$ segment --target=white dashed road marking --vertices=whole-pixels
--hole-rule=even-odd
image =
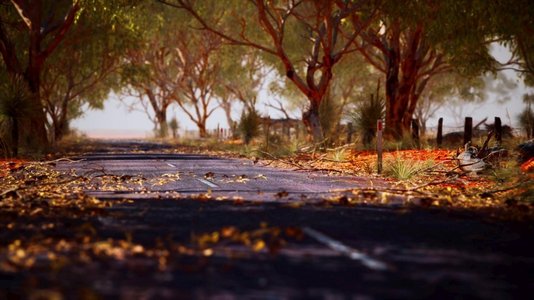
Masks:
[[[204,179],[198,178],[197,179],[197,180],[209,186],[210,187],[215,188],[219,187],[219,186],[210,181]]]
[[[304,227],[303,230],[307,235],[313,238],[319,242],[338,252],[348,256],[351,259],[360,261],[365,266],[373,270],[377,270],[382,271],[388,269],[387,265],[383,262],[372,258],[367,255],[336,240],[328,236],[309,227]]]

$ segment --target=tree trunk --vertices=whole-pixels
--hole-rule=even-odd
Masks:
[[[51,115],[52,121],[52,125],[54,132],[51,142],[55,144],[56,142],[61,140],[67,133],[69,125],[68,110],[68,103],[70,96],[68,93],[63,98],[61,106],[61,110],[59,112],[59,116],[55,117]]]
[[[199,130],[199,134],[200,138],[205,138],[207,137],[207,133],[206,126],[205,122],[200,122],[196,124]]]
[[[324,142],[324,135],[321,124],[320,120],[319,109],[319,105],[315,101],[311,100],[310,101],[312,104],[308,110],[308,111],[304,112],[302,116],[303,121],[310,135],[312,136],[314,143],[320,144]]]
[[[231,115],[231,103],[229,102],[223,102],[225,103],[221,103],[221,107],[223,110],[225,114],[226,120],[229,128],[232,133],[232,137],[234,134],[234,122]]]
[[[30,147],[39,151],[47,148],[49,144],[46,127],[46,117],[43,105],[42,105],[40,97],[40,66],[29,65],[26,74],[25,79],[27,80],[32,96],[31,98],[33,103],[34,110],[29,119],[31,128],[27,133],[30,141]]]
[[[400,111],[401,108],[398,102],[399,78],[399,73],[400,63],[398,43],[398,34],[392,37],[391,47],[388,50],[385,56],[386,64],[386,80],[385,84],[386,88],[386,120],[385,132],[386,136],[390,136],[399,139],[402,135],[402,114]]]
[[[54,136],[51,142],[55,143],[61,140],[68,132],[69,126],[67,117],[66,112],[58,119],[60,120],[54,120],[53,123]]]
[[[164,138],[168,136],[168,126],[167,122],[166,109],[164,109],[156,113],[157,127],[158,130],[157,134],[159,138]]]

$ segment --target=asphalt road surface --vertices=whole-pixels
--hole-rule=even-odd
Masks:
[[[365,178],[330,176],[320,173],[288,171],[259,166],[250,160],[228,159],[189,154],[167,154],[152,148],[147,152],[139,153],[120,148],[115,144],[115,152],[94,152],[85,154],[82,161],[59,163],[57,169],[84,174],[112,174],[120,176],[139,176],[146,180],[133,190],[94,189],[86,192],[103,200],[113,201],[128,198],[132,202],[113,205],[106,216],[100,216],[95,222],[98,231],[103,237],[118,238],[127,234],[136,242],[147,248],[177,244],[188,245],[199,241],[195,237],[229,228],[260,235],[269,246],[255,248],[245,243],[233,241],[214,242],[203,255],[170,252],[163,269],[150,260],[137,259],[118,263],[94,263],[90,266],[65,268],[52,278],[36,275],[42,283],[57,286],[69,298],[87,297],[117,299],[430,299],[532,299],[534,290],[534,236],[531,224],[496,221],[485,216],[467,212],[451,212],[435,209],[365,206],[335,206],[321,204],[323,199],[347,189],[384,185],[381,181]],[[197,195],[206,194],[229,201],[201,200]],[[0,278],[0,282],[17,282],[17,278]],[[160,184],[153,184],[157,178],[168,178]]]

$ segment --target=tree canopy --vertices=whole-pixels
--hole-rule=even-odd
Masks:
[[[386,105],[386,129],[391,136],[399,138],[408,130],[413,118],[424,119],[432,110],[429,105],[451,101],[451,96],[464,97],[463,88],[479,86],[482,76],[508,69],[519,71],[527,84],[534,84],[534,4],[527,0],[511,1],[447,0],[441,1],[341,0],[262,0],[240,1],[161,0],[157,1],[117,0],[112,1],[92,0],[0,0],[0,76],[17,83],[17,87],[28,90],[35,111],[28,119],[32,131],[19,127],[19,135],[43,145],[60,138],[67,132],[69,120],[83,114],[83,107],[100,107],[110,92],[133,95],[148,109],[161,136],[166,135],[168,108],[174,105],[196,124],[203,137],[206,133],[206,122],[215,109],[224,109],[229,123],[233,123],[232,108],[234,103],[239,103],[250,111],[255,109],[258,94],[268,78],[276,78],[271,90],[277,96],[269,104],[287,113],[282,99],[301,109],[302,119],[315,143],[322,143],[343,115],[368,100],[378,84]],[[507,61],[499,61],[490,54],[496,44],[510,49],[511,55]]]

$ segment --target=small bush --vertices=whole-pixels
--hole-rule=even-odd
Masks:
[[[377,120],[384,118],[385,114],[385,103],[383,99],[378,96],[379,90],[378,86],[376,94],[371,94],[368,100],[360,102],[358,106],[351,116],[356,127],[356,130],[360,132],[364,146],[368,147],[372,142],[376,134],[376,128]]]
[[[243,139],[243,141],[247,146],[251,141],[251,140],[259,135],[261,122],[260,117],[257,111],[253,109],[249,109],[244,111],[241,117],[239,125],[239,130]]]
[[[391,159],[386,159],[384,162],[384,175],[389,176],[395,178],[399,180],[407,180],[412,178],[421,172],[431,167],[435,163],[431,160],[427,160],[421,161],[417,160],[407,159],[401,156],[397,156]]]
[[[342,149],[337,149],[331,153],[331,159],[336,162],[342,162],[346,161],[348,156],[347,152],[345,148],[340,148]]]

